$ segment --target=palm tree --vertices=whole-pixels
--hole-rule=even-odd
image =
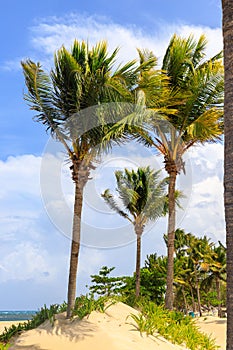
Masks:
[[[198,309],[200,316],[202,316],[201,304],[200,289],[200,283],[201,277],[200,279],[201,272],[206,270],[206,267],[210,265],[212,262],[212,249],[213,243],[211,243],[209,239],[205,236],[201,237],[203,238],[198,238],[191,234],[187,234],[187,245],[188,247],[186,251],[193,268],[194,276],[196,291],[197,295]]]
[[[169,191],[168,245],[167,291],[166,289],[165,305],[167,309],[172,309],[173,305],[173,271],[174,241],[176,217],[175,214],[175,192],[177,175],[184,169],[183,155],[193,145],[218,140],[222,132],[222,108],[219,107],[222,102],[223,96],[223,69],[221,61],[221,53],[204,62],[203,61],[206,44],[205,36],[201,36],[197,42],[191,36],[185,40],[174,35],[171,40],[164,58],[162,69],[166,71],[170,81],[171,87],[174,93],[181,98],[180,103],[176,107],[177,111],[176,115],[167,116],[166,118],[170,125],[163,130],[156,120],[155,127],[157,137],[155,137],[152,144],[164,157],[165,168],[169,176]]]
[[[232,68],[233,66],[233,49],[232,45],[233,19],[233,3],[229,0],[222,0],[223,24],[224,55],[225,79],[224,117],[225,150],[224,153],[225,164],[224,169],[224,183],[225,191],[224,195],[225,205],[226,232],[227,254],[227,350],[233,350],[233,273],[232,275],[233,267],[233,218],[232,214],[233,210],[233,201],[232,190],[233,186],[232,181],[233,147],[232,143],[233,135],[233,88],[232,90],[233,82]]]
[[[207,286],[209,287],[213,285],[213,283],[216,289],[218,302],[218,316],[222,318],[221,299],[221,282],[226,282],[226,248],[225,248],[220,241],[218,246],[214,246],[212,252],[212,257],[210,262],[206,264],[206,269],[208,273],[207,277],[203,280],[202,284]]]
[[[71,162],[72,178],[75,184],[75,197],[73,223],[68,290],[68,302],[67,317],[70,317],[74,306],[76,293],[76,282],[80,244],[81,218],[84,188],[89,178],[90,173],[94,166],[94,162],[101,146],[102,140],[110,125],[113,125],[115,117],[114,113],[107,116],[109,121],[105,121],[106,113],[101,113],[95,108],[88,114],[80,113],[90,107],[109,102],[129,102],[132,96],[131,90],[135,87],[139,73],[134,61],[129,62],[113,71],[113,66],[117,56],[118,49],[114,50],[112,54],[108,55],[106,42],[101,42],[89,50],[88,43],[75,41],[70,52],[63,46],[55,53],[54,67],[49,74],[44,71],[39,63],[35,63],[29,59],[21,63],[28,92],[24,97],[36,115],[36,121],[43,123],[55,138],[63,144]],[[152,63],[148,61],[149,66]]]
[[[161,181],[159,179],[160,171],[154,172],[156,171],[150,169],[150,167],[138,168],[137,171],[125,169],[124,172],[120,171],[116,171],[115,174],[117,185],[117,191],[124,207],[127,211],[123,211],[118,203],[108,189],[102,194],[102,196],[107,204],[115,211],[130,222],[134,226],[134,230],[137,238],[136,261],[136,298],[138,298],[140,294],[140,271],[141,249],[141,238],[146,224],[151,220],[155,220],[164,215],[164,205],[166,201],[165,191],[165,187],[167,184],[166,179]]]
[[[207,60],[204,60],[207,42],[203,34],[197,42],[192,35],[186,39],[173,35],[165,54],[161,71],[157,70],[152,66],[140,75],[137,91],[140,98],[135,102],[142,105],[143,101],[149,109],[131,118],[127,117],[112,128],[108,135],[109,139],[113,134],[119,135],[126,126],[126,133],[131,132],[132,136],[141,142],[152,147],[164,157],[165,169],[169,176],[168,196],[169,200],[168,227],[168,260],[165,305],[168,310],[173,308],[174,253],[174,244],[176,221],[175,199],[176,183],[177,177],[181,171],[185,171],[184,154],[194,145],[209,142],[215,142],[220,139],[223,129],[223,110],[222,106],[224,85],[223,76],[222,52]]]

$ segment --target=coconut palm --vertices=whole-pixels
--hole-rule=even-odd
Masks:
[[[193,235],[189,233],[187,236],[187,248],[186,253],[188,254],[189,260],[192,266],[192,269],[194,273],[194,277],[197,297],[198,305],[198,310],[201,317],[202,315],[201,304],[200,289],[201,273],[207,271],[210,265],[213,265],[213,251],[212,249],[214,244],[204,235],[202,238],[198,238]]]
[[[115,114],[110,112],[105,122],[106,113],[94,107],[109,102],[127,102],[131,100],[133,87],[135,88],[139,71],[135,65],[136,61],[129,62],[115,70],[113,68],[117,55],[118,49],[114,50],[112,54],[108,55],[106,42],[101,42],[89,50],[88,43],[75,41],[70,52],[64,46],[55,53],[54,67],[48,75],[39,63],[35,63],[29,59],[21,63],[28,91],[25,97],[31,108],[35,113],[36,121],[43,123],[55,138],[63,144],[71,162],[72,178],[75,184],[75,195],[70,265],[68,288],[68,304],[67,317],[71,316],[76,294],[76,281],[80,244],[81,218],[83,198],[83,190],[89,178],[90,173],[94,166],[94,162],[99,151],[103,137],[107,131],[109,126],[114,123]],[[85,113],[88,107],[93,107],[90,112]],[[152,65],[152,61],[147,61],[148,65]],[[146,68],[146,61],[141,69]]]
[[[233,210],[232,181],[233,147],[232,143],[233,135],[233,75],[232,76],[233,58],[232,36],[233,28],[233,3],[229,0],[222,0],[223,24],[224,57],[225,77],[225,90],[224,113],[224,119],[225,149],[224,153],[225,163],[225,170],[224,181],[225,191],[224,195],[225,205],[226,231],[227,255],[227,350],[233,350],[233,273],[232,275],[233,267],[233,219],[232,214]]]
[[[208,273],[206,278],[203,280],[202,285],[210,287],[214,285],[216,289],[218,302],[218,316],[222,318],[221,299],[221,283],[225,283],[226,281],[226,248],[225,248],[220,241],[218,246],[214,246],[212,252],[212,258],[210,262],[206,264],[206,269]]]
[[[164,58],[162,68],[166,71],[171,83],[171,87],[174,93],[181,98],[180,103],[176,105],[177,112],[176,115],[166,116],[166,119],[170,124],[163,129],[157,119],[154,124],[156,136],[151,144],[164,156],[165,168],[169,176],[169,191],[168,189],[169,201],[168,234],[168,255],[167,286],[165,304],[168,309],[172,309],[173,305],[173,267],[174,245],[175,225],[176,221],[175,210],[175,192],[177,175],[184,169],[183,155],[193,145],[218,140],[222,132],[222,117],[223,113],[220,105],[223,99],[223,68],[221,60],[221,53],[204,62],[206,41],[203,35],[196,42],[192,36],[186,39],[179,38],[175,34],[170,42]]]
[[[125,169],[124,171],[116,171],[115,174],[117,185],[116,189],[125,211],[121,209],[120,205],[108,189],[101,195],[110,208],[129,221],[133,226],[137,239],[136,262],[136,297],[139,297],[140,291],[140,271],[141,249],[141,239],[145,226],[149,221],[153,221],[164,215],[164,205],[166,201],[165,188],[167,184],[166,180],[159,181],[160,171],[154,172],[156,171],[150,169],[150,167],[138,168],[137,171]]]
[[[173,309],[174,244],[176,221],[175,199],[176,183],[177,177],[181,171],[185,171],[184,155],[192,146],[209,142],[215,142],[220,139],[223,129],[222,119],[223,115],[223,75],[222,52],[207,60],[204,60],[207,42],[203,34],[197,42],[193,36],[182,38],[174,35],[171,40],[164,56],[161,74],[161,83],[158,88],[156,78],[159,72],[152,68],[141,75],[138,89],[141,95],[144,94],[144,104],[150,108],[146,112],[142,113],[136,118],[132,116],[131,125],[132,135],[141,142],[151,146],[164,157],[165,169],[169,176],[169,184],[168,195],[169,199],[168,230],[168,248],[167,285],[165,303],[166,308]],[[126,117],[125,122],[120,121],[119,129],[121,133],[125,125],[130,125],[130,119]],[[113,133],[117,134],[117,127],[115,126],[109,134],[109,138]],[[167,81],[163,76],[166,75]],[[152,91],[149,95],[148,90]],[[129,132],[129,126],[126,131]]]

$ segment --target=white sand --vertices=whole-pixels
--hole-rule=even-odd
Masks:
[[[219,350],[225,350],[226,348],[226,322],[227,322],[226,318],[220,318],[212,316],[209,316],[205,317],[197,318],[197,324],[200,328],[201,331],[207,334],[210,334],[212,338],[215,338],[216,342],[216,343],[219,347]]]
[[[133,320],[127,316],[137,311],[122,303],[118,303],[108,308],[105,313],[93,312],[89,317],[82,320],[76,319],[71,321],[66,319],[64,314],[58,315],[53,328],[48,321],[36,329],[25,332],[18,337],[10,348],[17,350],[23,349],[38,350],[88,350],[92,349],[99,350],[174,350],[180,350],[184,348],[170,343],[161,337],[156,337],[141,335],[133,325]],[[208,334],[212,333],[221,349],[224,349],[225,341],[226,320],[219,319],[215,317],[209,317],[205,320],[203,318],[196,320],[201,330]],[[5,323],[1,322],[0,325],[4,327]]]

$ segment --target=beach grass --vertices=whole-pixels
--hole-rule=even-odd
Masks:
[[[215,350],[219,348],[215,343],[214,339],[200,331],[193,318],[189,316],[185,316],[183,313],[175,311],[168,311],[161,306],[157,306],[154,302],[142,302],[138,305],[139,311],[138,313],[131,313],[127,318],[127,322],[132,319],[132,325],[141,333],[156,337],[161,336],[166,339],[171,343],[183,346],[191,350]],[[52,327],[54,324],[56,314],[58,314],[66,311],[67,307],[66,301],[60,305],[56,304],[50,306],[49,308],[45,305],[34,315],[32,319],[26,322],[21,322],[16,325],[14,324],[4,330],[2,334],[0,334],[0,350],[8,349],[9,343],[13,337],[19,335],[25,331],[36,328],[44,322],[44,321],[49,320]],[[80,319],[87,317],[94,311],[105,313],[106,309],[116,302],[115,298],[101,297],[97,299],[90,295],[86,295],[76,298],[75,307],[73,311],[73,317],[77,317]]]
[[[148,335],[156,336],[160,335],[172,343],[180,345],[185,347],[191,350],[215,350],[219,347],[215,344],[215,340],[211,337],[201,332],[192,317],[183,315],[183,313],[175,311],[169,311],[165,309],[161,306],[158,306],[152,302],[148,302],[141,305],[141,311],[138,315],[132,314],[130,316],[134,321],[133,325],[137,328],[140,333],[145,333]]]

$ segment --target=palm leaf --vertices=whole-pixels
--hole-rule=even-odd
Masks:
[[[125,212],[121,210],[114,199],[113,195],[111,194],[109,189],[106,189],[102,195],[101,193],[101,196],[113,211],[117,212],[119,215],[125,218],[131,222],[132,222],[130,218]]]

